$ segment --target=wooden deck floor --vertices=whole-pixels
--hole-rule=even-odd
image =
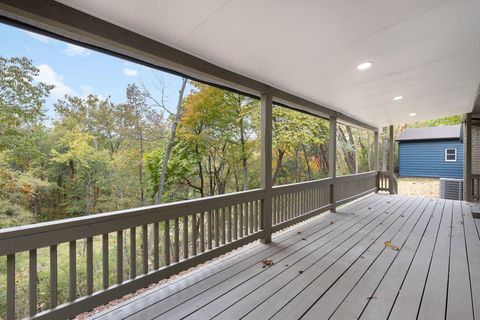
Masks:
[[[480,240],[468,203],[456,201],[376,194],[358,201],[334,213],[324,214],[275,237],[270,245],[258,244],[202,268],[171,284],[151,290],[95,316],[94,319],[328,319],[469,319],[480,318]],[[273,259],[273,266],[263,266],[261,259]],[[391,247],[385,245],[385,241],[391,241]]]

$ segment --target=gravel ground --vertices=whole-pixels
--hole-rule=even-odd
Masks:
[[[398,178],[398,184],[399,194],[406,195],[418,196],[434,198],[439,198],[439,179],[435,178],[412,178]]]

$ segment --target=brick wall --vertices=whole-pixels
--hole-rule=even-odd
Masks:
[[[472,129],[472,174],[480,174],[480,126],[473,126]],[[464,126],[464,153],[466,157],[466,147],[467,143],[466,126]],[[465,157],[464,166],[464,177],[466,177],[466,159]],[[466,197],[466,189],[465,184],[464,187],[464,200]],[[480,186],[476,185],[475,190]]]

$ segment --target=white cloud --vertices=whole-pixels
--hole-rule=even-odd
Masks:
[[[63,51],[66,55],[71,56],[87,56],[91,54],[91,51],[88,49],[72,44],[67,44],[67,46],[65,50]]]
[[[36,78],[37,81],[46,83],[46,84],[55,86],[51,93],[57,98],[63,98],[66,94],[70,95],[75,94],[74,90],[64,83],[63,76],[55,72],[50,66],[46,64],[42,64],[37,67],[39,70],[39,74]]]
[[[25,31],[29,36],[35,39],[40,42],[44,43],[48,43],[50,39],[49,37],[44,36],[40,34],[35,33],[27,31]]]
[[[138,71],[136,69],[124,68],[123,71],[125,75],[132,77],[138,76]]]

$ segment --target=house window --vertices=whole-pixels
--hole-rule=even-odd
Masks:
[[[455,148],[447,148],[449,149],[445,149],[445,161],[450,162],[455,162],[457,159],[457,149]]]

